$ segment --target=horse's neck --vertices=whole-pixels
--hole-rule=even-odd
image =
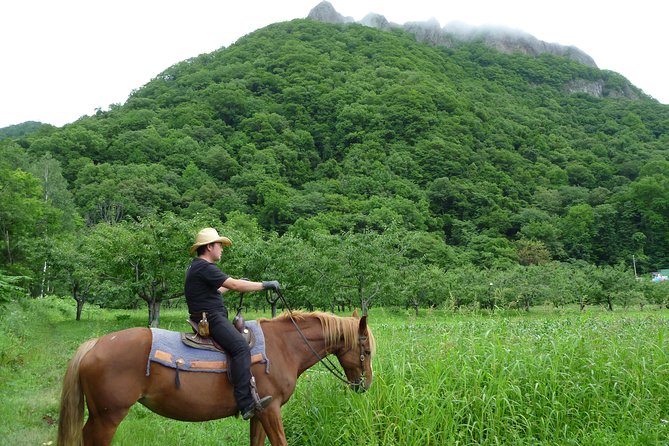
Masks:
[[[291,355],[296,363],[300,374],[317,363],[319,359],[327,356],[331,352],[327,352],[321,323],[317,318],[305,319],[297,321],[299,331],[291,321],[285,321],[289,324],[289,328],[285,330],[281,336],[286,340],[286,354]]]

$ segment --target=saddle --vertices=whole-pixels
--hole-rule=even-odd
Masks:
[[[199,323],[189,318],[187,321],[193,330],[193,333],[181,333],[181,339],[184,344],[194,348],[206,350],[226,352],[214,339],[210,337],[209,327],[206,312],[202,312],[202,318]],[[256,338],[253,332],[248,328],[240,311],[238,311],[233,321],[233,325],[244,337],[250,348],[254,347],[256,342]]]

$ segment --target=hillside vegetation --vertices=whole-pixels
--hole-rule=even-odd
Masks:
[[[543,286],[558,277],[565,284],[578,274],[585,288],[568,291],[561,285],[558,303],[666,302],[666,292],[639,290],[621,277],[633,277],[632,256],[640,274],[669,265],[669,108],[644,95],[621,76],[555,56],[504,55],[474,41],[449,48],[428,46],[403,31],[384,32],[355,24],[336,25],[296,20],[267,27],[244,37],[231,46],[178,63],[130,94],[128,101],[60,128],[37,125],[32,133],[0,139],[0,222],[4,243],[0,256],[0,283],[10,290],[27,286],[34,295],[54,292],[107,305],[133,306],[138,296],[151,305],[180,295],[187,248],[199,226],[210,225],[225,229],[236,243],[224,261],[230,273],[253,278],[278,278],[302,306],[333,306],[342,302],[411,305],[523,305],[552,300]],[[572,92],[575,85],[596,81],[603,85],[603,98]],[[634,91],[638,100],[622,98],[622,91]]]

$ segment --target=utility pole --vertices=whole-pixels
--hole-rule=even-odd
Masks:
[[[639,280],[638,279],[636,266],[634,253],[633,255],[633,264],[635,276],[635,279]]]

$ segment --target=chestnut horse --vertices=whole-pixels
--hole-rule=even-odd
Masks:
[[[59,446],[81,445],[109,445],[118,426],[135,402],[139,402],[156,413],[176,420],[203,421],[238,415],[232,387],[225,373],[179,372],[180,388],[175,385],[175,370],[154,362],[150,363],[150,375],[146,375],[148,358],[152,342],[152,331],[147,328],[130,328],[87,341],[80,346],[68,366],[62,390],[58,436]],[[366,390],[372,383],[371,357],[376,345],[371,330],[367,325],[367,316],[359,318],[356,311],[352,317],[342,317],[320,312],[288,312],[274,319],[259,319],[266,341],[266,353],[270,366],[267,374],[264,364],[255,364],[252,368],[260,395],[270,395],[274,398],[269,406],[250,420],[250,445],[262,446],[267,436],[273,446],[287,445],[281,414],[281,406],[287,402],[295,389],[297,378],[306,370],[330,354],[334,354],[343,368],[346,378],[338,377],[357,390]],[[82,430],[85,400],[88,410],[88,418]],[[329,367],[331,372],[342,373]]]

